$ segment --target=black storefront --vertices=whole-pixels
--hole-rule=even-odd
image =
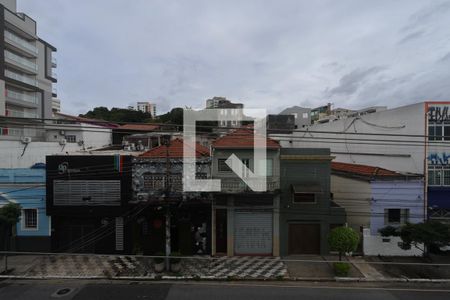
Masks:
[[[128,253],[132,251],[130,237],[130,220],[134,218],[142,205],[131,205],[128,198],[132,195],[131,188],[131,157],[115,155],[103,156],[48,156],[46,163],[47,168],[46,195],[47,214],[52,217],[51,236],[52,252],[113,253]]]

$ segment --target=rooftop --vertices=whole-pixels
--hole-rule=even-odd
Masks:
[[[252,149],[254,146],[254,139],[259,137],[254,135],[253,129],[249,128],[242,128],[233,131],[230,133],[218,139],[211,145],[215,148],[219,148],[246,149]],[[267,138],[266,141],[266,149],[279,149],[280,147],[279,143],[273,139]]]
[[[171,141],[169,145],[162,145],[154,148],[140,155],[140,157],[163,158],[183,158],[183,146],[184,144],[182,139],[177,138]],[[205,157],[209,157],[210,155],[209,149],[205,147],[198,143],[196,143],[196,157],[198,158]]]
[[[394,171],[378,167],[358,164],[345,163],[339,162],[331,162],[331,168],[333,173],[338,174],[359,177],[370,179],[392,179],[417,177],[422,177],[421,175],[408,173],[408,174],[401,173]]]

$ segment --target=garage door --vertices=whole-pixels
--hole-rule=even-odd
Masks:
[[[235,223],[234,234],[235,238],[234,243],[234,249],[235,255],[272,255],[272,212],[236,211],[235,216]]]
[[[320,224],[289,224],[289,254],[320,254]]]

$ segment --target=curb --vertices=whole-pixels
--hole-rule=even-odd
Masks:
[[[222,277],[202,276],[198,277],[190,276],[173,276],[169,275],[159,276],[117,276],[113,277],[101,276],[59,276],[55,275],[51,276],[34,276],[12,275],[0,275],[0,279],[35,280],[69,279],[96,280],[125,280],[148,281],[160,281],[164,280],[173,281],[181,281],[185,280],[194,281],[278,281],[293,282],[297,281],[310,282],[361,282],[384,283],[396,283],[400,282],[423,283],[450,283],[450,279],[437,279],[411,278],[389,278],[375,279],[355,277],[336,277],[332,278],[324,277],[318,278],[304,277],[284,278],[280,279],[274,278],[254,278]]]

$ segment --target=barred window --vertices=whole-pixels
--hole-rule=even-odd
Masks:
[[[24,209],[23,212],[23,216],[24,220],[23,225],[24,225],[24,229],[37,229],[37,209]]]

